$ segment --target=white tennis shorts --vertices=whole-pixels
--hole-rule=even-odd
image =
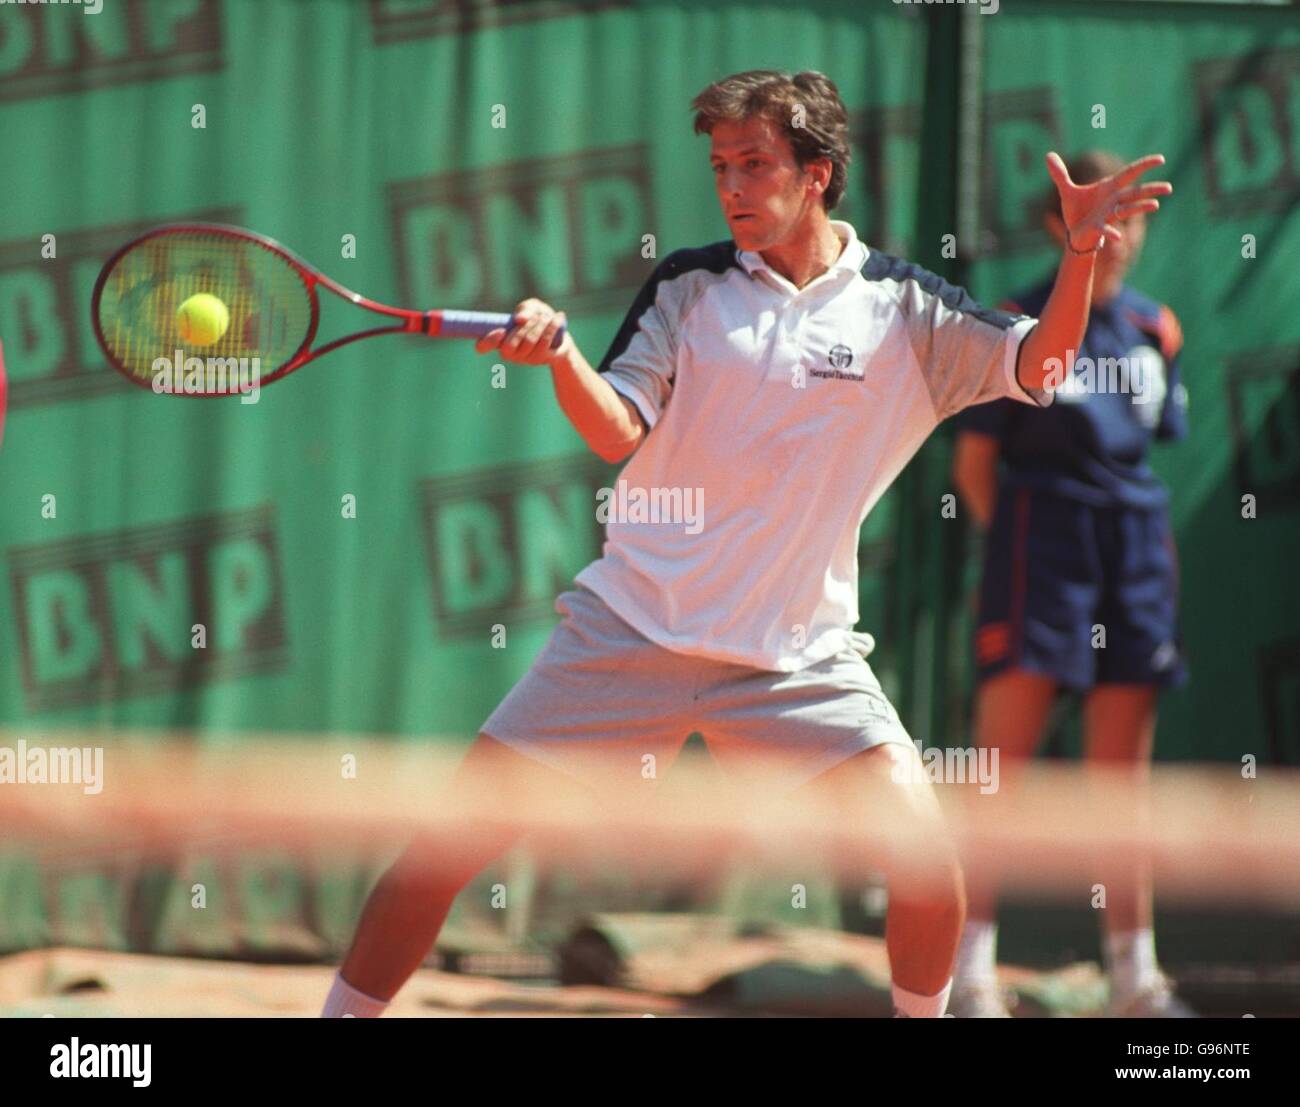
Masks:
[[[859,635],[856,645],[801,671],[784,673],[669,651],[646,638],[616,615],[595,593],[580,585],[558,596],[555,608],[564,617],[528,671],[484,723],[481,731],[511,748],[593,786],[642,779],[650,757],[661,777],[690,735],[699,731],[722,770],[735,781],[747,780],[757,764],[770,787],[772,762],[780,764],[777,793],[790,791],[863,750],[888,743],[913,744],[865,658],[868,647]]]

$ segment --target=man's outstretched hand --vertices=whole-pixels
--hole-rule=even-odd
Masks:
[[[1122,236],[1116,222],[1140,213],[1158,211],[1159,203],[1156,197],[1168,195],[1174,190],[1171,182],[1161,181],[1133,185],[1137,179],[1152,168],[1164,164],[1164,155],[1154,154],[1139,158],[1114,174],[1091,184],[1079,185],[1071,180],[1065,163],[1057,153],[1051,151],[1046,158],[1048,171],[1060,195],[1063,219],[1067,232],[1068,247],[1077,253],[1086,253],[1100,248],[1106,238],[1118,241]]]

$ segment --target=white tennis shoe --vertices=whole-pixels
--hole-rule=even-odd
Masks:
[[[1152,984],[1127,995],[1113,996],[1105,1008],[1104,1017],[1117,1018],[1197,1018],[1196,1013],[1174,994],[1173,983],[1161,972]]]

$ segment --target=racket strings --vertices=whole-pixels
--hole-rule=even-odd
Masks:
[[[152,382],[160,371],[200,375],[203,392],[235,392],[241,375],[265,378],[290,362],[307,339],[311,328],[313,298],[297,270],[284,258],[257,243],[213,232],[170,232],[144,241],[121,256],[106,279],[99,303],[99,322],[108,352],[128,374],[142,381]],[[183,340],[178,317],[182,304],[199,292],[214,296],[225,305],[230,321],[217,341],[201,345]]]

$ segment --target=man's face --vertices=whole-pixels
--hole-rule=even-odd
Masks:
[[[812,161],[806,169],[799,168],[786,135],[764,117],[753,117],[741,123],[718,122],[711,133],[711,160],[719,202],[738,248],[757,252],[782,244],[794,234],[811,205],[821,205],[821,193],[815,190],[813,168],[820,163]]]

